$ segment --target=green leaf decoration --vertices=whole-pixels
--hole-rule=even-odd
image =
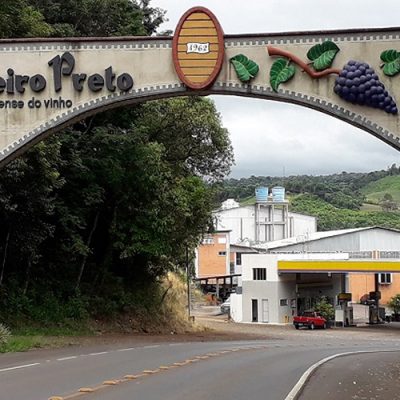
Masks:
[[[380,57],[383,62],[384,62],[383,67],[383,71],[385,75],[389,76],[393,76],[399,73],[400,71],[400,54],[397,50],[391,49],[390,50],[386,50],[381,53]]]
[[[290,65],[290,60],[283,58],[278,58],[273,64],[270,71],[270,83],[273,90],[277,92],[280,84],[289,81],[295,74],[295,67],[292,65]]]
[[[259,68],[258,64],[253,61],[249,59],[243,54],[239,54],[231,58],[230,61],[233,65],[240,81],[244,82],[248,82],[258,74]]]
[[[331,66],[334,59],[336,55],[340,50],[338,46],[334,42],[330,41],[326,41],[321,44],[318,44],[314,46],[308,51],[307,56],[309,60],[313,61],[313,66],[315,70],[320,71],[326,69]]]

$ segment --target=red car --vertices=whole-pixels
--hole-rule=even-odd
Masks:
[[[317,313],[312,311],[306,311],[300,316],[295,316],[293,319],[293,323],[296,329],[298,329],[301,327],[307,327],[310,329],[320,328],[325,329],[327,328],[327,320]]]

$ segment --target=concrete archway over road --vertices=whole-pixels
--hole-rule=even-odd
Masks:
[[[113,108],[149,100],[176,96],[221,94],[251,97],[293,103],[323,112],[365,130],[400,151],[399,114],[350,102],[334,92],[338,74],[349,60],[359,60],[368,64],[376,73],[395,102],[400,96],[400,78],[383,74],[381,54],[390,49],[400,49],[400,27],[377,30],[359,30],[241,35],[223,35],[222,30],[212,13],[202,7],[188,12],[179,23],[175,37],[142,37],[0,40],[0,165],[4,165],[38,141],[82,118]],[[310,49],[327,41],[335,44],[338,49],[333,56],[335,68],[313,70],[306,62]],[[232,59],[242,54],[258,65],[258,72],[244,80]],[[281,70],[279,79],[272,82],[271,69],[278,58],[284,58],[297,70],[295,77],[290,77]],[[197,80],[202,73],[212,75],[205,85],[190,85],[190,79]],[[324,48],[317,49],[317,53],[325,57]],[[211,22],[205,21],[204,16],[212,15]],[[216,35],[206,34],[210,28]],[[395,59],[398,53],[390,53]],[[191,32],[188,27],[196,26]]]

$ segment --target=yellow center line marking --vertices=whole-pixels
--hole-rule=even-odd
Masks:
[[[124,376],[125,379],[132,380],[137,379],[137,377],[139,376],[135,375],[128,374]]]
[[[147,374],[154,374],[160,371],[159,369],[154,369],[156,370],[145,370],[144,369],[143,374],[149,375]]]
[[[57,396],[53,396],[47,399],[50,400],[65,400],[74,399],[83,396],[88,393],[92,393],[98,390],[103,389],[107,386],[113,386],[118,384],[123,383],[143,377],[155,374],[159,372],[178,367],[187,365],[198,362],[201,360],[210,359],[208,358],[219,356],[233,352],[241,351],[245,350],[264,349],[268,348],[268,346],[251,346],[239,348],[234,348],[227,350],[222,350],[218,352],[211,352],[204,355],[200,355],[196,356],[192,359],[188,359],[182,362],[176,362],[171,365],[163,366],[163,365],[156,369],[152,370],[145,370],[140,374],[135,375],[131,374],[126,374],[123,378],[119,379],[105,380],[102,385],[93,388],[89,387],[83,387],[78,390],[78,392],[69,395],[65,397]]]
[[[105,380],[103,383],[103,385],[115,385],[119,383],[119,380]]]
[[[89,388],[85,387],[87,388],[81,388],[80,387],[79,392],[85,393],[89,393],[94,392],[94,389],[93,388]]]

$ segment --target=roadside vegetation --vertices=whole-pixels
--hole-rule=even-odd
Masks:
[[[400,294],[397,294],[391,298],[388,304],[388,305],[392,310],[397,321],[398,320],[400,319]]]
[[[213,190],[207,183],[221,181],[229,172],[233,157],[229,136],[213,103],[210,99],[190,97],[148,102],[134,107],[106,112],[79,122],[41,143],[0,170],[0,322],[8,325],[12,335],[3,349],[20,349],[40,345],[42,336],[59,335],[93,334],[109,330],[132,332],[148,332],[181,331],[188,328],[187,316],[175,306],[183,291],[177,283],[201,236],[210,227]],[[104,0],[61,1],[57,0],[3,0],[0,5],[0,38],[39,36],[43,37],[155,35],[164,19],[165,11],[151,6],[150,1]],[[166,282],[173,282],[167,291]]]
[[[323,296],[319,300],[315,305],[314,307],[314,311],[318,313],[324,318],[328,321],[334,320],[335,316],[335,310],[333,306],[328,300],[327,298]]]

